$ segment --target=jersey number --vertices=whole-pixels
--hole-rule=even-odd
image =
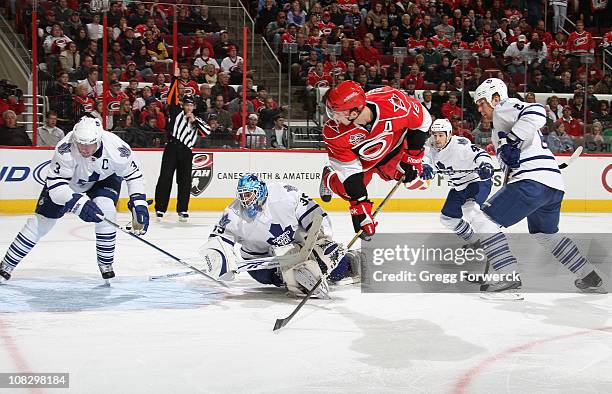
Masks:
[[[55,169],[54,167],[53,171],[55,174],[60,174],[60,168],[61,168],[59,163],[55,163]]]

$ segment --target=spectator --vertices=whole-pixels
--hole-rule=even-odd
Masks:
[[[410,72],[406,75],[405,79],[405,83],[407,87],[411,81],[414,81],[414,85],[415,85],[414,89],[419,90],[425,89],[424,88],[424,79],[422,74],[419,69],[418,65],[415,63],[410,67]]]
[[[441,110],[439,106],[433,101],[433,95],[431,91],[426,89],[423,93],[423,100],[421,103],[428,111],[429,113],[437,118],[441,118],[442,116]]]
[[[354,52],[355,54],[355,60],[357,65],[363,65],[367,67],[374,65],[380,65],[380,57],[377,50],[373,47],[371,45],[372,40],[370,36],[364,37],[362,46],[356,48]]]
[[[151,86],[151,90],[155,98],[162,101],[166,101],[168,92],[169,92],[169,87],[166,83],[165,74],[160,73],[155,76],[155,80]],[[160,127],[165,128],[166,127]]]
[[[466,129],[462,127],[462,123],[460,118],[461,117],[455,114],[451,116],[451,122],[453,129],[453,135],[466,138],[472,143],[476,142],[475,141],[474,138],[470,132]]]
[[[594,93],[597,94],[610,94],[612,91],[612,73],[609,72],[605,74],[604,78],[595,84],[594,89]]]
[[[131,60],[127,62],[127,65],[125,69],[121,75],[119,79],[122,82],[126,82],[131,80],[135,80],[139,82],[143,82],[144,80],[137,69],[136,68],[136,63],[132,60]]]
[[[557,122],[559,120],[563,117],[563,107],[559,103],[559,98],[555,95],[549,97],[548,102],[546,106],[546,110],[548,119],[553,122]]]
[[[422,36],[426,39],[433,37],[436,33],[433,25],[431,16],[427,14],[425,14],[422,18],[422,22],[416,26],[416,30],[421,31]]]
[[[591,34],[587,31],[584,30],[584,22],[581,20],[576,21],[575,31],[570,34],[567,41],[567,47],[566,45],[567,54],[574,56],[579,56],[594,53],[594,41]]]
[[[69,77],[67,72],[60,72],[56,81],[48,87],[45,93],[49,100],[49,107],[57,114],[59,126],[65,130],[71,129],[73,117],[72,104],[73,87],[68,83]]]
[[[206,82],[207,83],[212,86],[216,85],[218,81],[218,73],[214,65],[210,64],[204,67],[204,73],[203,75]]]
[[[543,77],[541,71],[535,69],[532,75],[532,79],[527,85],[527,90],[537,93],[548,93],[552,91],[552,88],[543,81]]]
[[[203,46],[198,57],[194,61],[194,66],[204,69],[205,66],[211,64],[214,68],[217,73],[220,69],[219,65],[214,58],[210,57],[210,51],[207,46]]]
[[[159,103],[155,97],[152,96],[145,99],[145,106],[142,110],[139,117],[141,125],[147,123],[147,118],[152,117],[156,119],[155,125],[161,129],[166,129],[166,118],[160,108]]]
[[[538,33],[534,32],[532,35],[531,40],[527,46],[529,47],[530,55],[534,58],[530,61],[530,65],[532,69],[537,68],[541,68],[547,57],[548,51],[547,46],[541,39]]]
[[[477,33],[475,29],[472,25],[472,20],[468,17],[464,17],[463,19],[462,26],[460,30],[462,39],[469,44],[473,43],[476,39],[476,37]]]
[[[586,123],[591,125],[592,121],[592,113],[589,109],[584,107],[584,93],[580,93],[576,92],[573,97],[573,101],[571,105],[572,111],[572,117],[579,119],[584,119],[585,113],[586,108]]]
[[[25,111],[25,104],[23,100],[23,94],[21,90],[15,85],[10,84],[5,79],[0,82],[0,115],[10,110],[16,113],[16,115],[19,115]],[[4,119],[0,117],[0,126],[4,125]]]
[[[265,0],[264,6],[259,9],[258,12],[255,25],[255,32],[259,34],[263,33],[266,27],[270,22],[274,21],[279,11],[276,5],[274,0]]]
[[[396,26],[392,26],[390,29],[390,34],[384,39],[383,46],[383,50],[385,54],[393,54],[393,48],[397,47],[401,47],[405,46],[405,41],[399,34],[399,28]]]
[[[457,105],[458,99],[458,95],[455,93],[450,94],[448,101],[441,106],[441,111],[444,118],[451,119],[453,115],[457,116],[460,120],[462,111],[460,107]]]
[[[273,125],[271,132],[271,137],[270,139],[271,143],[271,147],[279,149],[286,149],[287,145],[287,134],[288,130],[284,123],[285,119],[282,115],[277,115],[273,120]]]
[[[271,97],[267,97],[265,101],[265,106],[259,110],[259,123],[258,123],[261,128],[266,130],[274,127],[274,119],[279,116],[282,116],[283,111],[287,109],[287,106],[278,107],[278,106]]]
[[[579,119],[572,117],[572,107],[568,105],[564,107],[563,112],[563,116],[556,124],[563,123],[564,125],[564,129],[563,131],[573,137],[583,137],[583,126]]]
[[[68,21],[73,12],[68,6],[67,0],[59,0],[57,5],[53,7],[53,10],[55,14],[57,22],[64,24]]]
[[[201,26],[204,31],[208,33],[215,33],[221,30],[220,25],[214,17],[210,15],[209,7],[206,5],[201,5],[199,15],[195,19],[195,23],[200,26]]]
[[[552,31],[555,33],[562,30],[564,26],[566,17],[567,11],[568,0],[549,0],[551,6],[553,10],[553,20]]]
[[[101,100],[95,100],[94,103],[93,109],[90,114],[92,115],[90,116],[97,118],[102,124],[103,120],[103,115],[102,117],[103,111],[103,101]]]
[[[508,63],[508,70],[511,74],[524,73],[524,60],[529,49],[526,43],[526,38],[524,35],[520,35],[517,40],[517,42],[510,44],[506,50],[503,55],[505,59]]]
[[[508,46],[507,44],[502,38],[501,34],[497,31],[493,36],[491,41],[492,53],[493,57],[498,58],[498,59],[502,57],[506,50]]]
[[[242,84],[243,64],[243,58],[237,55],[237,48],[234,46],[229,46],[227,52],[228,56],[223,59],[221,63],[221,71],[230,74],[230,81],[236,84]]]
[[[48,111],[46,115],[45,125],[37,129],[37,146],[50,146],[55,147],[59,142],[65,135],[64,131],[56,126],[58,118],[56,111]]]
[[[484,36],[482,33],[478,33],[476,37],[476,41],[473,42],[470,46],[470,50],[477,54],[480,57],[490,57],[492,53],[493,49],[488,41],[486,41]]]
[[[449,99],[449,93],[447,89],[447,82],[443,80],[444,81],[442,81],[438,83],[436,91],[434,92],[432,96],[432,100],[437,106],[442,107],[442,105],[446,103]]]
[[[211,93],[212,91],[211,86],[207,83],[203,83],[200,87],[200,95],[195,97],[195,104],[196,106],[194,110],[195,115],[204,119],[206,118],[206,114],[209,108],[212,108],[213,104],[213,98]]]
[[[563,153],[570,153],[574,151],[574,141],[572,137],[566,133],[566,123],[562,122],[557,122],[554,127],[554,131],[548,135],[547,142],[549,148],[554,154]]]
[[[135,28],[139,25],[146,25],[147,20],[150,16],[150,12],[146,11],[145,4],[141,3],[137,3],[136,7],[136,11],[128,18],[128,23],[130,27]]]
[[[80,19],[80,15],[78,11],[73,11],[69,18],[67,22],[65,22],[63,27],[66,35],[68,35],[74,42],[77,38],[81,39],[86,38],[86,30],[83,25]],[[80,30],[82,30],[84,34],[80,34]]]
[[[87,34],[90,40],[96,41],[103,38],[103,27],[100,23],[100,14],[94,14],[92,17],[92,22],[85,25],[87,30]]]
[[[61,71],[68,73],[69,77],[70,75],[74,76],[80,66],[81,58],[76,45],[74,42],[69,42],[64,50],[60,54],[59,58],[61,67]]]
[[[228,56],[228,51],[230,46],[233,46],[238,49],[237,45],[229,40],[229,36],[227,30],[221,30],[219,34],[219,39],[217,43],[214,47],[214,56],[218,59],[222,59]],[[213,54],[210,55],[213,56]]]
[[[599,107],[599,100],[595,97],[594,92],[595,92],[595,88],[593,84],[589,84],[587,87],[587,100],[586,104],[589,109],[589,110],[596,111]]]
[[[389,22],[387,17],[386,16],[382,18],[381,22],[381,26],[375,30],[374,34],[376,43],[377,42],[381,42],[386,40],[386,39],[391,33],[392,26],[389,25]],[[335,28],[335,31],[340,32],[340,28]],[[399,36],[399,29],[397,29],[398,33]]]
[[[122,18],[124,18],[121,1],[115,1],[110,1],[109,13],[108,11],[107,15],[108,26],[117,26]]]
[[[210,134],[208,139],[210,147],[215,147],[230,148],[235,147],[235,142],[230,128],[226,128],[221,125],[217,114],[213,113],[209,113],[207,119],[207,123],[210,130]]]
[[[446,35],[444,28],[439,24],[436,28],[436,35],[431,38],[432,40],[434,49],[435,49],[441,53],[446,51],[450,48],[451,42],[449,38]]]
[[[471,134],[473,135],[475,144],[485,147],[491,142],[492,131],[491,121],[483,117],[480,121],[477,127],[473,130]]]
[[[409,53],[414,56],[420,54],[426,46],[427,38],[423,36],[421,30],[417,29],[413,37],[411,37],[407,40],[408,48]]]
[[[91,67],[88,72],[87,78],[81,81],[78,81],[78,84],[83,84],[87,89],[87,95],[92,98],[101,97],[103,90],[102,83],[98,83],[98,72],[97,68]]]
[[[243,106],[243,104],[242,95],[239,95],[231,101],[226,105],[227,109],[230,114],[241,111]],[[254,107],[251,101],[247,99],[246,108],[246,110],[247,114],[254,113]],[[234,127],[235,130],[238,127]]]
[[[596,120],[592,125],[592,133],[586,133],[584,140],[584,145],[587,152],[602,152],[606,150],[605,141],[603,134],[603,127],[601,123]]]
[[[245,147],[249,149],[261,149],[267,147],[266,134],[263,129],[258,126],[257,127],[258,117],[256,114],[250,114],[247,118],[247,123],[245,129],[241,127],[237,130],[236,135],[236,140],[240,143],[244,134],[245,142]]]
[[[130,27],[127,27],[120,38],[123,53],[127,56],[133,57],[136,54],[136,50],[142,46],[143,44],[141,40],[136,38],[134,30]]]
[[[134,61],[136,65],[136,69],[137,69],[141,77],[145,78],[154,74],[152,68],[154,64],[154,61],[148,51],[146,46],[142,45],[137,51],[136,55],[133,57],[133,61]]]
[[[288,22],[300,27],[304,26],[306,19],[306,12],[301,9],[300,2],[297,0],[292,1],[290,6],[290,10],[287,14],[287,18]]]
[[[158,126],[159,124],[158,122],[159,118],[153,115],[150,115],[145,118],[143,123],[140,125],[139,129],[145,133],[147,140],[148,146],[153,145],[155,139],[161,140],[165,133],[165,131]]]
[[[530,103],[536,103],[535,93],[533,92],[527,92],[525,95],[525,102]]]
[[[93,64],[96,65],[101,66],[102,64],[102,60],[101,55],[98,51],[98,44],[96,40],[92,40],[90,39],[87,46],[83,52],[81,54],[81,58],[84,58],[86,56],[90,56],[92,59]]]
[[[74,90],[73,103],[73,109],[74,119],[79,119],[86,113],[90,113],[94,110],[95,102],[87,93],[88,87],[86,83],[81,83],[76,86]]]
[[[214,98],[220,95],[224,97],[224,102],[227,103],[236,98],[237,94],[234,88],[228,84],[230,78],[228,73],[222,72],[218,74],[218,79],[217,84],[214,85],[211,93]]]
[[[17,126],[17,116],[15,112],[11,110],[7,110],[2,115],[4,121],[4,125],[0,127],[0,146],[31,146],[32,144],[31,140],[23,126]]]
[[[144,108],[146,104],[146,100],[150,97],[154,97],[153,94],[152,88],[149,86],[144,86],[142,89],[140,97],[137,97],[132,106],[132,110],[136,112],[136,111],[139,112]]]
[[[214,114],[217,120],[224,130],[231,130],[232,124],[230,113],[224,109],[225,103],[224,96],[220,94],[215,95],[213,87],[212,95],[215,99],[212,108],[208,111],[209,115]]]

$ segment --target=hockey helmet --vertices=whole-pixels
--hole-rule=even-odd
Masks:
[[[326,108],[328,117],[336,120],[335,116],[339,113],[345,113],[353,110],[360,111],[365,107],[366,97],[364,90],[357,82],[349,80],[341,83],[327,92],[326,103]]]
[[[443,149],[447,146],[451,139],[452,135],[452,124],[448,119],[442,118],[440,119],[436,119],[432,124],[430,129],[430,133],[433,137],[435,133],[444,133],[446,136],[446,140],[443,146],[437,146],[435,143],[435,139],[433,139],[432,143],[435,148],[439,150]]]
[[[474,101],[477,105],[481,99],[485,99],[488,104],[492,106],[493,96],[498,93],[500,101],[508,98],[508,89],[505,83],[501,79],[497,78],[489,78],[480,84],[477,88],[474,94]]]
[[[237,198],[248,217],[254,218],[261,209],[266,200],[268,194],[268,190],[265,182],[259,180],[255,174],[245,174],[239,179],[237,189]]]
[[[87,157],[94,153],[100,146],[102,137],[103,130],[102,125],[100,120],[96,118],[88,116],[83,116],[73,128],[71,140],[77,147],[79,151],[83,156]],[[93,149],[92,145],[95,145],[95,149]]]

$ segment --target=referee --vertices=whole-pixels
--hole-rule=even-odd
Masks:
[[[194,99],[190,96],[183,96],[181,101],[179,96],[178,77],[178,69],[177,67],[168,95],[168,116],[169,122],[167,128],[169,138],[163,153],[160,173],[155,192],[155,207],[157,218],[161,219],[167,210],[173,177],[176,170],[177,194],[177,211],[180,221],[187,221],[190,195],[192,172],[192,149],[196,142],[199,132],[202,136],[210,134],[208,126],[200,119],[194,115]]]

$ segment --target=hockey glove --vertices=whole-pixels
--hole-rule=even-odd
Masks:
[[[421,179],[426,180],[430,180],[434,178],[436,174],[436,170],[431,166],[427,164],[423,164],[423,170],[420,176]]]
[[[405,150],[401,152],[400,160],[396,168],[394,176],[394,180],[400,180],[402,176],[405,176],[404,183],[408,183],[413,181],[423,172],[422,159],[425,152],[423,148],[419,150]]]
[[[499,147],[497,151],[497,156],[498,154],[500,160],[506,165],[512,169],[519,168],[520,164],[520,154],[521,152],[519,148],[514,145],[510,143],[505,143]]]
[[[96,204],[85,195],[77,193],[73,194],[73,198],[66,203],[65,206],[67,210],[79,216],[83,221],[88,222],[100,223],[104,218],[104,214]]]
[[[359,230],[363,230],[363,233],[367,238],[375,233],[375,229],[378,223],[374,219],[372,215],[372,202],[366,199],[362,201],[350,201],[350,212],[355,232],[359,232]]]
[[[483,180],[487,180],[491,178],[493,176],[494,170],[493,166],[489,163],[482,162],[479,166],[476,171],[479,177]]]
[[[152,202],[152,200],[146,200],[145,194],[136,193],[131,195],[128,204],[128,209],[132,212],[131,232],[137,235],[143,235],[147,232],[149,225],[149,214],[148,207]]]

